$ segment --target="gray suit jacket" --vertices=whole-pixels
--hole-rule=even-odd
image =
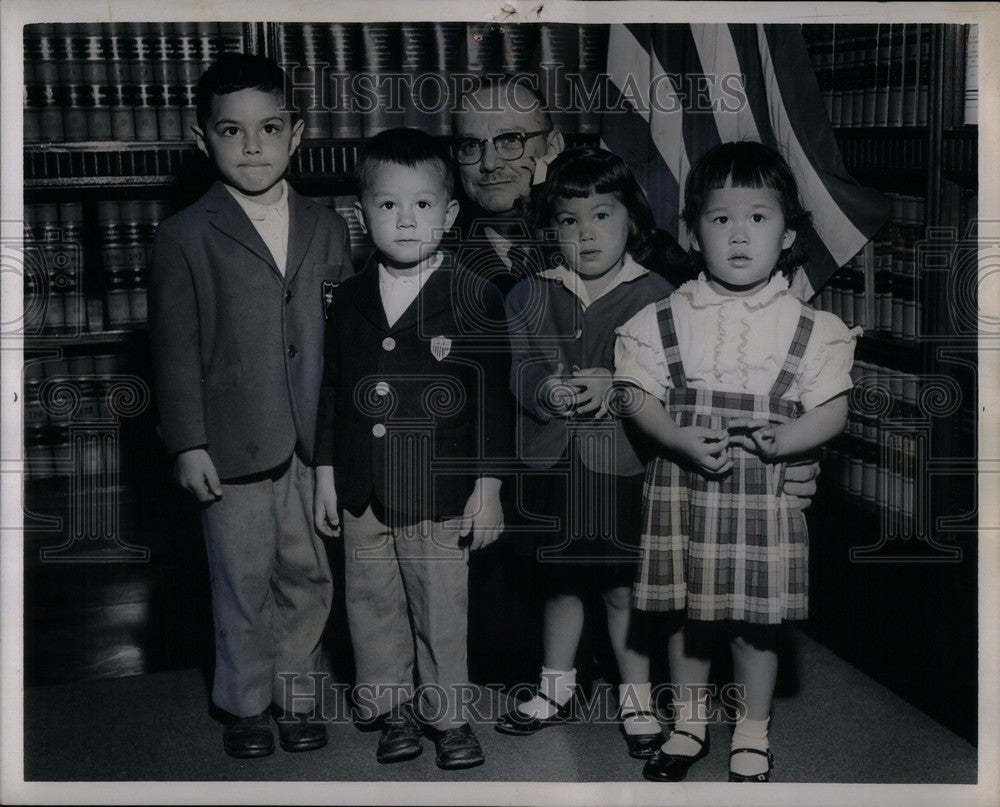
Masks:
[[[348,229],[340,215],[288,189],[289,233],[286,272],[281,274],[252,222],[223,185],[217,181],[200,200],[162,223],[156,232],[149,284],[151,340],[155,386],[163,436],[170,453],[206,446],[221,478],[233,478],[265,471],[282,464],[296,447],[306,462],[311,462],[321,379],[325,314],[323,283],[338,283],[352,273]]]

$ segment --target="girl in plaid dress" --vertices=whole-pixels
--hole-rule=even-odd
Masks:
[[[736,726],[730,756],[730,781],[768,781],[773,761],[766,733],[777,670],[776,638],[782,624],[807,618],[807,535],[803,512],[781,490],[786,461],[816,450],[845,428],[855,336],[835,315],[811,309],[788,293],[788,277],[801,262],[795,234],[811,220],[801,204],[794,176],[779,154],[756,142],[723,143],[702,156],[692,168],[685,187],[684,221],[692,237],[692,258],[701,270],[699,278],[684,284],[670,297],[644,309],[617,331],[616,368],[634,425],[659,446],[659,456],[648,466],[643,498],[642,560],[632,596],[638,610],[672,612],[683,617],[667,641],[672,680],[677,687],[674,731],[644,769],[645,779],[676,782],[709,750],[704,700],[699,700],[709,677],[708,626],[720,627],[730,639],[736,682],[745,688],[745,717]]]

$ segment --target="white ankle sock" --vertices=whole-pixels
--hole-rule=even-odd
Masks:
[[[651,685],[648,681],[643,683],[628,683],[619,685],[618,689],[620,709],[624,731],[628,734],[654,734],[662,730],[655,718],[644,716],[635,716],[635,712],[651,712]]]
[[[737,724],[733,737],[731,751],[740,748],[751,748],[767,752],[769,745],[767,737],[769,718],[762,720],[752,720],[745,718]],[[746,776],[751,776],[768,771],[768,761],[766,757],[758,754],[750,753],[741,753],[730,758],[730,771]]]
[[[681,730],[697,736],[701,740],[705,740],[707,729],[707,695],[693,704],[673,700],[675,718],[674,723],[674,730]],[[701,749],[703,745],[685,734],[672,733],[661,749],[666,753],[688,756],[695,756]],[[690,713],[693,705],[694,714]]]
[[[565,671],[551,669],[543,666],[541,670],[541,678],[539,688],[539,692],[549,697],[561,706],[569,700],[573,693],[576,682],[576,669]],[[557,707],[537,696],[517,706],[517,710],[528,716],[540,718],[548,718],[556,713]]]

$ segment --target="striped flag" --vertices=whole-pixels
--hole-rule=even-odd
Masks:
[[[889,201],[876,191],[859,185],[846,171],[824,105],[799,25],[771,24],[612,24],[608,46],[609,99],[611,112],[605,112],[601,135],[604,145],[627,161],[645,188],[660,227],[672,233],[685,248],[689,240],[679,220],[684,184],[691,165],[704,151],[721,142],[754,139],[779,150],[797,177],[805,206],[813,213],[814,227],[798,234],[810,258],[792,289],[805,300],[813,295],[876,234],[889,218]]]

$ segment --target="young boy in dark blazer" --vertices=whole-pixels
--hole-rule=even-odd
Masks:
[[[495,287],[438,249],[443,234],[453,223],[458,210],[448,156],[431,136],[411,128],[384,131],[367,142],[356,169],[360,188],[356,214],[378,248],[364,270],[335,289],[326,333],[325,368],[317,430],[317,487],[315,515],[317,529],[332,536],[343,523],[347,611],[358,677],[354,700],[382,722],[376,758],[385,764],[415,757],[421,752],[421,722],[430,727],[439,768],[471,768],[485,759],[464,711],[470,693],[467,664],[468,553],[493,542],[504,527],[496,463],[512,456],[512,401],[506,386],[509,363],[502,298]]]
[[[349,234],[341,216],[297,194],[282,177],[304,129],[284,108],[284,72],[263,57],[232,53],[221,58],[204,73],[197,86],[197,145],[214,163],[221,177],[199,201],[162,223],[156,233],[150,284],[150,326],[156,394],[166,448],[175,456],[176,479],[200,501],[212,583],[216,657],[212,701],[227,713],[223,747],[232,757],[256,757],[273,753],[274,741],[268,711],[274,712],[283,749],[303,752],[326,744],[325,724],[307,719],[314,711],[320,643],[331,603],[332,581],[324,543],[312,528],[313,444],[322,366],[325,288],[351,275]]]

